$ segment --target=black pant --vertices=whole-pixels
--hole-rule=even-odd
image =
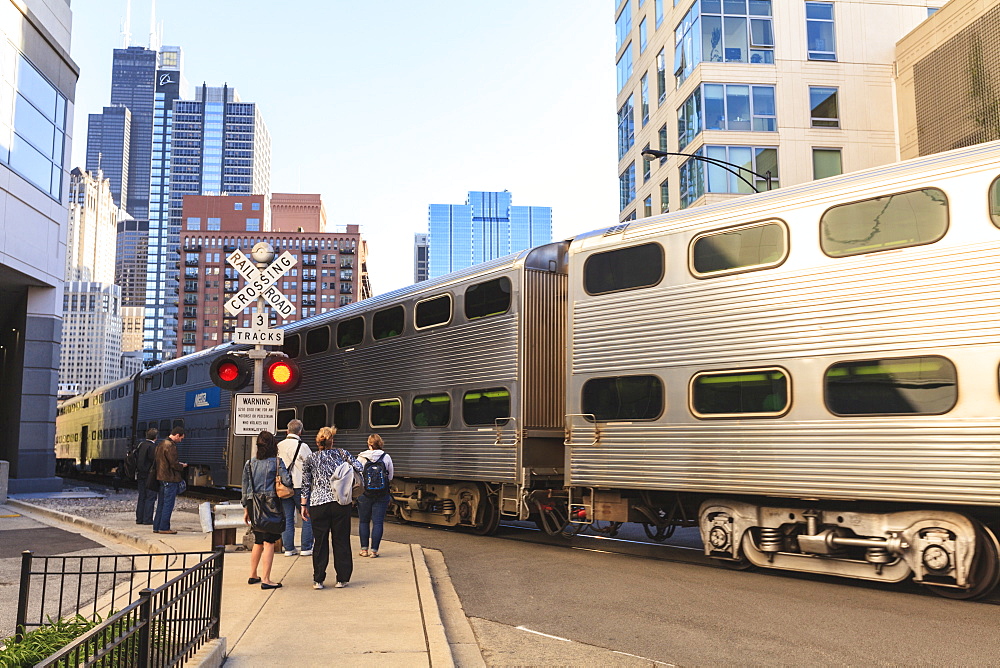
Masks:
[[[309,508],[314,538],[313,556],[314,582],[325,582],[331,542],[333,549],[334,566],[337,582],[349,582],[353,571],[352,547],[350,542],[351,520],[351,506],[332,502]]]
[[[137,480],[138,499],[136,510],[136,522],[140,524],[152,524],[157,493],[147,489],[146,484],[147,475],[139,474]]]

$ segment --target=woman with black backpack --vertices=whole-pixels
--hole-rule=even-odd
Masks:
[[[362,477],[365,491],[358,499],[359,529],[361,549],[359,556],[377,558],[388,506],[392,499],[389,484],[393,477],[393,466],[391,458],[383,449],[384,445],[383,439],[377,434],[370,434],[367,441],[368,450],[359,454],[357,458],[362,465]],[[369,550],[369,537],[371,546]]]

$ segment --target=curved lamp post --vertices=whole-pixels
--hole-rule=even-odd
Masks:
[[[769,170],[763,175],[741,166],[714,158],[693,154],[664,151],[648,148],[641,152],[642,156],[651,160],[655,159],[664,158],[668,156],[679,156],[703,161],[721,167],[730,173],[738,177],[744,182],[756,193],[760,192],[753,183],[743,176],[740,172],[745,172],[766,181],[768,190],[771,190],[771,171]]]

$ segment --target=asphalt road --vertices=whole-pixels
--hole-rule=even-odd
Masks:
[[[536,533],[503,526],[497,536],[483,537],[431,528],[386,524],[386,540],[411,542],[442,551],[454,586],[477,632],[484,628],[528,629],[585,645],[678,665],[831,665],[1000,665],[1000,604],[948,601],[912,585],[892,587],[840,579],[760,571],[737,572],[716,566],[666,561],[646,556],[660,554],[654,545],[635,546],[635,554],[623,555],[602,551],[608,543],[587,539],[540,544],[532,541],[547,538]],[[529,631],[481,634],[484,653],[511,657],[508,663],[545,664],[548,660],[531,661]]]

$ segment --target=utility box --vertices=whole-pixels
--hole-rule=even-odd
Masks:
[[[212,546],[237,545],[237,530],[246,526],[243,519],[244,509],[242,505],[238,503],[215,504],[212,508],[211,518]],[[206,502],[203,506],[210,506]]]

